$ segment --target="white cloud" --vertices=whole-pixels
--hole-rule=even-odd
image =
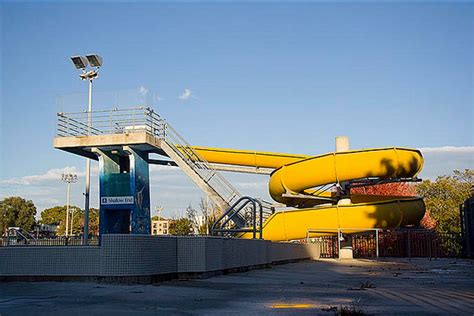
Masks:
[[[178,98],[183,100],[187,100],[191,98],[192,97],[192,93],[190,89],[186,88],[184,91]]]
[[[459,147],[451,146],[443,146],[439,147],[430,147],[420,148],[423,155],[425,163],[422,171],[419,177],[426,179],[435,179],[439,176],[446,175],[451,175],[453,170],[474,169],[474,146],[463,146]]]
[[[458,147],[452,146],[443,146],[439,147],[423,147],[419,149],[424,153],[474,153],[474,146],[462,146]]]
[[[83,207],[84,203],[83,193],[85,188],[85,173],[84,169],[79,169],[73,166],[51,169],[41,174],[0,180],[0,199],[10,196],[20,196],[28,200],[32,200],[37,208],[37,213],[36,217],[39,218],[41,211],[47,208],[57,205],[64,205],[66,202],[66,184],[61,181],[61,174],[68,172],[78,174],[78,180],[76,184],[71,185],[71,204]],[[91,207],[98,207],[98,164],[93,162],[91,168]]]
[[[78,171],[76,167],[69,167],[71,166],[57,169],[49,169],[46,173],[38,175],[25,176],[20,178],[13,178],[4,180],[0,180],[0,185],[32,185],[39,184],[53,180],[60,181],[62,173],[73,173],[78,175],[79,178],[85,175],[85,171]]]

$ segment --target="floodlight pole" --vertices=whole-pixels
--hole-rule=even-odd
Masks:
[[[71,183],[75,183],[77,180],[77,175],[69,173],[63,173],[61,179],[62,181],[67,183],[67,195],[66,214],[65,234],[66,239],[68,236],[69,226],[70,198],[70,187]]]
[[[74,208],[72,208],[71,211],[71,217],[70,232],[70,236],[71,236],[75,235],[73,234],[74,218]]]
[[[84,56],[72,56],[71,59],[76,68],[82,70],[82,73],[80,75],[81,80],[88,80],[88,112],[87,110],[88,118],[88,136],[92,135],[92,91],[92,83],[93,79],[97,78],[99,69],[102,65],[102,57],[98,55],[94,54]],[[84,196],[85,196],[84,219],[83,242],[84,246],[88,244],[89,230],[89,216],[90,194],[90,158],[86,158],[86,186]],[[88,63],[94,69],[87,70]]]
[[[84,229],[83,244],[86,245],[88,244],[89,224],[89,216],[90,194],[90,167],[91,163],[89,158],[86,158],[86,177],[85,200],[85,204],[84,225]],[[92,84],[93,78],[88,78],[89,85],[88,104],[88,133],[90,136],[91,132],[92,118],[91,119],[92,105]]]
[[[66,218],[65,233],[65,237],[68,238],[68,234],[69,224],[68,226],[69,220],[69,213],[70,195],[70,181],[67,181],[67,196],[66,213]]]

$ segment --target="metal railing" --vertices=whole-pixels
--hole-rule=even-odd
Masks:
[[[363,235],[374,232],[375,234],[373,249],[374,251],[375,257],[379,258],[379,234],[382,229],[376,228],[328,228],[326,229],[323,228],[319,229],[311,229],[307,230],[306,238],[307,242],[309,242],[311,234],[328,234],[329,236],[319,236],[322,237],[330,237],[328,238],[320,238],[318,243],[322,244],[321,249],[328,249],[333,250],[337,249],[338,253],[341,248],[341,242],[345,239],[343,234],[349,234],[353,236],[352,241],[353,245],[357,236]],[[322,252],[322,257],[326,257],[326,253]],[[335,236],[330,236],[336,233],[338,234]],[[355,252],[357,253],[357,249]],[[326,243],[326,245],[323,244]]]
[[[461,257],[461,237],[459,233],[443,234],[431,230],[419,229],[400,229],[368,229],[364,232],[354,232],[355,229],[334,229],[330,230],[318,229],[308,231],[307,238],[308,243],[315,242],[321,244],[321,258],[337,258],[341,244],[341,240],[342,234],[349,234],[351,238],[354,258],[398,257],[425,257],[429,258],[452,257]],[[322,236],[321,233],[328,234]]]
[[[165,140],[167,143],[180,158],[200,176],[208,185],[212,187],[215,192],[224,200],[226,204],[230,205],[240,198],[241,195],[234,186],[223,177],[218,171],[213,168],[211,164],[198,154],[190,144],[172,127],[166,122],[166,131]]]
[[[139,132],[146,132],[156,137],[164,139],[165,135],[166,122],[156,113],[151,108],[139,107],[138,108],[105,110],[89,112],[57,113],[57,136],[61,137],[76,136],[90,136],[108,134],[117,134]]]
[[[263,208],[260,200],[251,197],[245,196],[238,199],[234,204],[229,207],[227,211],[220,216],[214,223],[211,228],[211,235],[234,236],[239,233],[251,232],[254,239],[257,238],[257,232],[259,239],[263,239]]]
[[[0,237],[0,246],[9,247],[14,247],[37,246],[80,246],[84,245],[82,237],[79,236],[69,237],[60,236],[52,238],[44,238],[30,239],[20,238],[17,236],[9,236],[5,237]],[[95,246],[99,245],[99,240],[96,236],[89,239],[88,245]]]

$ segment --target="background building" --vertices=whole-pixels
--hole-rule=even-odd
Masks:
[[[154,235],[168,235],[169,233],[169,221],[165,219],[160,219],[162,220],[152,220],[151,225],[151,234]]]

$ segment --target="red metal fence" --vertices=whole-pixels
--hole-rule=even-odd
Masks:
[[[378,245],[379,257],[426,257],[430,258],[445,257],[459,257],[461,254],[461,238],[460,234],[439,234],[433,231],[425,230],[410,229],[402,230],[398,229],[396,230],[379,230],[378,235]],[[375,231],[361,233],[351,234],[352,240],[352,245],[354,258],[373,258],[377,257],[377,243]],[[337,234],[333,236],[324,236],[310,239],[321,244],[321,258],[338,258],[338,244]]]

